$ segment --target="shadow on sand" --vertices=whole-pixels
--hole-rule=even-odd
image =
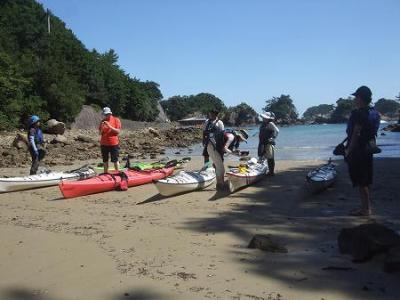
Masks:
[[[14,287],[6,289],[0,290],[0,299],[9,300],[63,300],[67,298],[60,298],[52,296],[47,295],[48,291],[44,290],[37,290],[19,287]],[[154,300],[171,299],[170,297],[162,295],[156,292],[152,291],[148,291],[143,289],[144,290],[135,290],[123,292],[116,294],[108,296],[105,295],[102,299],[117,300]],[[80,297],[84,295],[77,295],[80,296],[76,299],[85,299]],[[93,299],[88,295],[88,299]]]
[[[321,193],[311,195],[306,188],[305,177],[308,171],[316,166],[304,166],[280,172],[274,177],[269,177],[253,186],[251,193],[245,189],[232,194],[225,198],[216,196],[215,200],[229,201],[233,209],[217,212],[215,216],[188,220],[182,227],[188,230],[205,233],[230,233],[242,241],[239,246],[232,245],[231,252],[226,254],[243,266],[246,271],[283,282],[291,288],[316,291],[325,293],[333,290],[350,299],[376,299],[384,296],[391,300],[396,295],[400,295],[400,286],[394,282],[400,279],[399,275],[386,274],[382,270],[382,264],[372,262],[360,265],[352,264],[350,257],[339,254],[337,243],[337,237],[341,229],[376,220],[396,230],[400,230],[400,210],[399,203],[395,201],[395,195],[400,195],[399,175],[400,159],[375,159],[375,180],[372,192],[374,199],[374,219],[347,216],[350,210],[359,205],[358,190],[352,188],[347,172],[347,167],[343,161],[337,161],[339,174],[335,185]],[[247,249],[248,244],[255,233],[274,234],[288,249],[288,254],[277,254]]]

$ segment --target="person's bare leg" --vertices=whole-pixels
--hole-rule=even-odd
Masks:
[[[367,186],[359,186],[359,190],[361,201],[361,207],[362,213],[366,215],[370,215],[371,213],[371,207],[370,198],[369,187]]]
[[[115,162],[114,163],[114,167],[116,171],[119,171],[119,161]]]
[[[108,173],[108,169],[109,165],[108,162],[105,162],[103,163],[104,173]]]

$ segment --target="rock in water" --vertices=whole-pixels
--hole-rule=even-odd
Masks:
[[[65,123],[57,121],[56,119],[51,119],[46,122],[46,128],[45,132],[51,134],[61,135],[64,134],[66,128]]]
[[[251,249],[257,248],[262,250],[265,251],[277,253],[286,253],[288,252],[287,248],[278,243],[278,242],[274,241],[272,235],[266,235],[256,234],[249,243],[248,248],[253,248]]]
[[[389,125],[382,129],[385,131],[398,132],[400,132],[400,124],[391,124]]]
[[[369,260],[375,254],[387,251],[392,247],[400,244],[400,236],[394,231],[378,223],[372,223],[370,224],[364,224],[351,228],[346,228],[342,229],[338,237],[338,243],[339,249],[342,254],[348,254],[352,255],[355,262],[361,262]]]
[[[22,149],[27,150],[28,148],[28,141],[26,136],[18,132],[14,140],[13,141],[12,145],[16,148],[18,149]]]

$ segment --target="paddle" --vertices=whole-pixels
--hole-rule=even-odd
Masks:
[[[65,172],[68,173],[73,173],[77,172],[84,171],[91,169],[93,169],[92,167],[87,164],[84,165],[76,169]]]

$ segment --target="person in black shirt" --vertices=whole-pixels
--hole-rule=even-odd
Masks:
[[[361,201],[361,207],[352,211],[350,214],[356,216],[368,216],[371,214],[370,191],[369,187],[373,181],[373,154],[368,149],[369,144],[375,142],[380,123],[380,118],[379,114],[374,108],[369,106],[372,100],[372,92],[367,86],[362,86],[351,95],[355,96],[354,100],[357,107],[351,114],[347,126],[347,131],[348,143],[345,152],[345,159],[348,165],[349,174],[353,185],[358,187]]]

